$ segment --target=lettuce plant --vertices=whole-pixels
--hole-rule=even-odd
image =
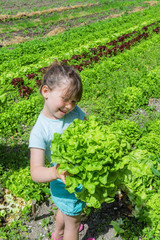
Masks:
[[[149,132],[153,132],[159,135],[160,135],[160,119],[158,119],[154,121],[149,125],[148,130]]]
[[[154,230],[155,236],[159,236],[160,232],[160,224],[159,226],[160,218],[159,210],[160,202],[159,200],[160,196],[159,189],[160,185],[159,181],[160,173],[160,159],[155,155],[150,153],[146,150],[136,149],[126,156],[124,156],[126,163],[128,160],[128,164],[125,176],[121,184],[121,188],[127,195],[133,206],[132,215],[138,219],[146,224]]]
[[[76,118],[64,132],[62,135],[57,133],[54,134],[54,138],[51,144],[52,156],[52,161],[60,164],[59,172],[66,170],[70,174],[66,179],[66,189],[71,193],[75,192],[76,197],[87,203],[88,206],[92,207],[99,208],[103,202],[110,202],[114,201],[114,197],[117,189],[119,178],[122,177],[122,173],[126,162],[122,160],[122,156],[126,155],[130,150],[130,144],[124,139],[120,135],[116,135],[114,132],[108,131],[107,127],[98,124],[98,123],[94,117],[90,117],[87,121],[82,121]],[[75,188],[80,184],[84,187],[81,192],[76,192]]]
[[[20,197],[27,201],[33,199],[38,202],[44,199],[44,196],[49,193],[49,191],[48,184],[44,183],[39,184],[34,182],[33,181],[31,178],[30,171],[29,167],[27,167],[23,169],[22,168],[17,171],[6,173],[6,176],[5,185],[16,197]]]
[[[112,131],[116,131],[114,132],[121,133],[119,134],[128,141],[131,145],[135,144],[140,137],[141,135],[140,129],[137,123],[133,121],[130,121],[126,119],[122,119],[124,120],[118,120],[112,123],[109,127],[111,130]]]
[[[160,156],[160,138],[159,134],[156,133],[151,131],[147,134],[143,136],[139,140],[136,144],[136,147],[139,149],[145,149],[152,153],[157,154],[155,155]]]

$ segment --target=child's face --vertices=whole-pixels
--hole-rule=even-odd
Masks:
[[[67,91],[68,87],[64,86],[65,87],[57,87],[53,90],[51,90],[47,87],[49,86],[43,86],[42,91],[42,93],[45,99],[45,102],[43,111],[42,111],[45,116],[54,119],[60,119],[62,118],[68,113],[74,109],[76,104],[76,100],[75,99],[71,97],[69,100],[67,97]]]

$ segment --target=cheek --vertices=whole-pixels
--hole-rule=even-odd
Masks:
[[[72,104],[72,110],[75,108],[76,104],[74,104],[76,103]]]

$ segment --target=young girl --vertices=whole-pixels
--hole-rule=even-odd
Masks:
[[[58,165],[52,162],[52,166],[48,168],[44,166],[44,159],[45,154],[50,162],[51,160],[51,154],[50,145],[55,133],[62,133],[70,124],[76,118],[83,120],[85,117],[85,113],[75,104],[80,101],[82,94],[82,83],[79,74],[70,66],[65,66],[57,61],[50,66],[43,78],[40,92],[44,98],[44,106],[30,135],[29,145],[30,151],[30,170],[32,179],[36,182],[50,182],[51,197],[58,208],[56,219],[55,231],[51,235],[54,240],[79,240],[79,234],[81,217],[81,213],[85,205],[85,203],[77,199],[74,194],[70,194],[65,188],[65,178],[68,172],[64,171],[60,174],[58,172]],[[81,185],[74,191],[79,191],[83,190]]]

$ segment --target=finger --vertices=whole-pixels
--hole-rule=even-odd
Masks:
[[[66,184],[66,180],[64,175],[62,175],[61,180],[62,180],[64,184]]]
[[[64,170],[64,172],[63,170],[61,174],[65,176],[69,175],[68,174],[68,172]]]

